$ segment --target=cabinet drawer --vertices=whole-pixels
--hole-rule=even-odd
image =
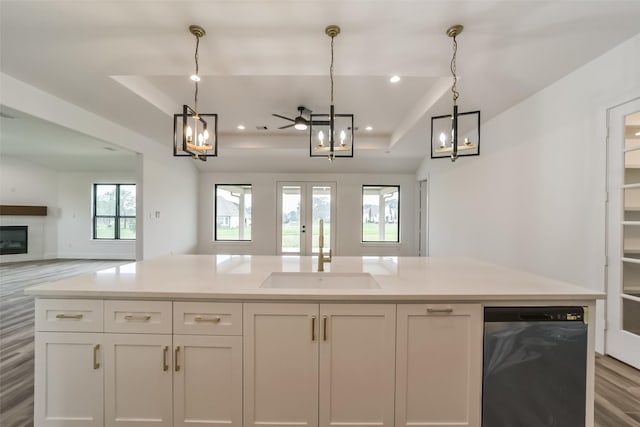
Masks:
[[[174,334],[220,335],[242,335],[242,305],[238,303],[180,302],[174,302]]]
[[[105,301],[104,306],[104,322],[105,332],[118,333],[143,333],[170,334],[172,331],[172,303],[169,301]]]
[[[36,299],[35,304],[35,331],[68,332],[103,332],[103,302],[98,300],[82,300],[46,299]]]

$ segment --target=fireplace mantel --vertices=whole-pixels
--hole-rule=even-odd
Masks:
[[[47,216],[47,206],[30,206],[8,205],[0,205],[0,215],[25,216]]]

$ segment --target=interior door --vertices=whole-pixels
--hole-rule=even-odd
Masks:
[[[607,277],[607,304],[606,353],[635,367],[640,369],[640,98],[609,110],[608,176],[607,235],[607,254],[608,258]]]
[[[280,182],[277,186],[277,255],[295,255],[308,256],[319,253],[319,221],[323,220],[324,239],[323,250],[325,254],[334,247],[335,224],[335,205],[336,183],[332,182]]]

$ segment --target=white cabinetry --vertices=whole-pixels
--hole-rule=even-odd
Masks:
[[[103,427],[103,371],[100,357],[102,333],[82,333],[36,332],[35,389],[34,425],[38,427]]]
[[[36,300],[35,345],[35,386],[34,425],[38,427],[90,427],[103,425],[103,366],[101,362],[101,354],[103,346],[102,335],[102,301],[90,300]]]
[[[171,366],[172,334],[172,303],[164,301],[105,301],[105,314],[105,427],[129,427],[153,425],[159,427],[172,427],[172,373]]]
[[[396,403],[396,427],[421,426],[479,426],[481,417],[482,339],[482,313],[480,304],[453,304],[449,305],[423,304],[398,305],[397,314]]]
[[[394,407],[395,304],[265,304],[244,304],[244,376],[245,425],[282,424],[293,426],[312,426],[369,425],[392,426]]]
[[[174,302],[174,376],[174,427],[185,427],[189,426],[208,427],[226,426],[231,427],[242,427],[242,305],[238,303],[214,303]]]

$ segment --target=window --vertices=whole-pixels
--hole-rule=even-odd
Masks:
[[[364,185],[362,193],[362,242],[399,242],[399,186],[384,186]]]
[[[247,184],[239,184],[235,185],[225,184],[215,185],[215,235],[214,237],[216,241],[251,241],[252,186]]]
[[[94,194],[93,239],[100,239],[131,240],[136,240],[136,184],[94,184]]]

